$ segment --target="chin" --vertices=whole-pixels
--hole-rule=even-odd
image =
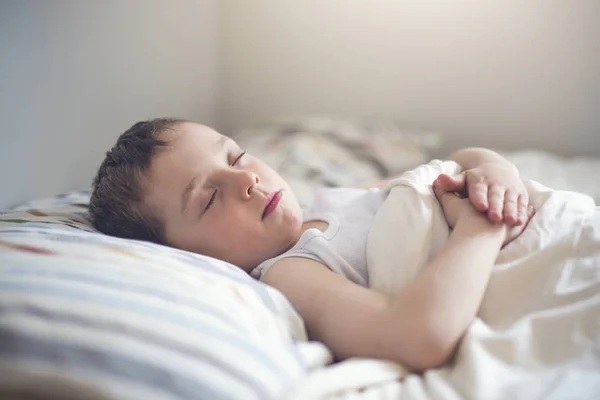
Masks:
[[[300,234],[303,222],[303,219],[301,214],[294,213],[290,213],[284,220],[286,226],[289,230],[289,235],[292,239]]]
[[[291,204],[285,204],[285,217],[286,221],[293,225],[301,226],[303,221],[303,215],[302,210],[296,202]]]

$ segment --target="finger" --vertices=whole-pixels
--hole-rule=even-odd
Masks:
[[[528,203],[524,201],[523,196],[523,195],[520,195],[518,201],[518,223],[519,225],[523,224],[528,221],[528,216],[529,208],[527,204]]]
[[[527,213],[528,208],[529,204],[529,197],[527,192],[526,191],[520,195],[519,198],[519,205],[518,203],[519,211],[519,223],[525,223],[529,219]]]
[[[452,192],[448,192],[438,187],[433,189],[443,210],[444,216],[450,226],[455,227],[458,217],[462,205],[462,202],[467,200],[461,199]]]
[[[434,185],[441,188],[446,191],[455,192],[463,190],[465,186],[465,177],[464,173],[462,173],[454,176],[451,176],[447,174],[440,174],[434,183]]]
[[[505,189],[500,186],[494,185],[489,187],[488,194],[488,200],[489,204],[488,211],[488,218],[493,222],[498,222],[502,221],[503,215],[503,209],[505,193]]]
[[[451,193],[447,191],[438,184],[437,185],[435,181],[434,184],[432,186],[434,192],[438,200],[438,201],[442,202],[446,195],[450,195]]]
[[[536,211],[533,205],[529,204],[527,208],[527,217],[526,224],[528,224],[531,219],[535,215]]]
[[[454,192],[450,192],[446,191],[440,186],[434,187],[434,192],[438,200],[444,208],[451,206],[457,205],[462,199],[455,194]]]
[[[536,211],[534,207],[531,204],[526,207],[526,218],[525,223],[521,225],[523,230],[527,227],[529,223],[535,214]]]
[[[482,211],[487,211],[489,207],[488,194],[488,186],[485,182],[480,182],[472,185],[469,189],[469,198],[471,202],[477,210]]]
[[[518,215],[518,204],[519,196],[515,193],[511,191],[506,191],[504,199],[504,210],[503,208],[504,221],[511,225],[517,225],[519,220]]]

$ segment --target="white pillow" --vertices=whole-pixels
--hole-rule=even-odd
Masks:
[[[307,343],[303,323],[288,301],[277,291],[253,279],[236,267],[214,259],[149,243],[115,238],[97,233],[85,222],[85,199],[89,192],[73,194],[62,204],[56,201],[48,209],[38,202],[33,210],[29,207],[0,215],[0,398],[11,396],[40,395],[51,398],[156,399],[280,399],[301,380],[313,364],[323,364],[330,356],[323,346]],[[80,206],[73,205],[73,198],[78,198]]]

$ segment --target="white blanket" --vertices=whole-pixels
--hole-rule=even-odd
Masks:
[[[461,343],[453,364],[421,376],[411,375],[401,384],[402,399],[534,399],[585,399],[600,398],[600,209],[595,206],[592,198],[578,193],[554,191],[528,180],[527,187],[536,212],[523,234],[502,250],[498,258],[477,317],[470,327]],[[454,173],[459,171],[457,163],[436,161],[403,175],[389,184],[389,196],[376,215],[367,244],[367,256],[371,288],[393,296],[414,279],[419,272],[444,244],[450,234],[442,210],[431,189],[431,183],[441,172]]]

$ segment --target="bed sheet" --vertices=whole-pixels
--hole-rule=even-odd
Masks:
[[[600,396],[600,293],[600,211],[596,208],[594,220],[581,229],[573,226],[574,235],[566,235],[554,245],[554,256],[550,258],[531,257],[527,263],[529,271],[543,265],[552,270],[550,275],[557,291],[545,291],[552,306],[524,319],[511,330],[507,330],[505,336],[497,332],[492,333],[484,323],[473,327],[465,340],[471,344],[458,351],[459,362],[452,367],[430,370],[422,375],[411,374],[399,365],[387,361],[366,359],[352,359],[313,371],[302,385],[298,386],[292,399],[358,399],[363,400],[404,399],[411,400],[432,399],[455,400],[472,398],[473,393],[489,393],[491,399],[500,392],[501,386],[512,380],[511,399],[594,399]],[[595,173],[600,170],[600,159],[588,158],[565,159],[545,152],[530,151],[503,154],[517,165],[524,179],[535,179],[551,187],[588,194],[598,203],[600,188]],[[525,368],[506,368],[501,372],[499,367],[505,360],[493,356],[494,352],[510,342],[520,348],[503,349],[504,354],[512,351],[516,359],[544,352],[548,357],[563,358],[552,368],[542,365],[529,365]],[[558,335],[565,346],[544,350],[544,343],[528,343],[527,339],[543,329],[545,344],[552,342],[552,337]],[[580,292],[590,295],[570,304],[561,304]],[[515,296],[521,292],[522,284],[515,287]],[[482,363],[482,354],[488,352],[486,362]],[[583,237],[592,238],[583,243]],[[529,336],[523,330],[531,330]]]
[[[586,194],[594,198],[596,204],[600,204],[600,179],[598,179],[598,173],[600,173],[600,157],[563,157],[541,150],[527,150],[523,151],[511,152],[502,153],[505,157],[515,164],[521,173],[522,178],[536,181],[556,190],[562,190],[573,191]]]

